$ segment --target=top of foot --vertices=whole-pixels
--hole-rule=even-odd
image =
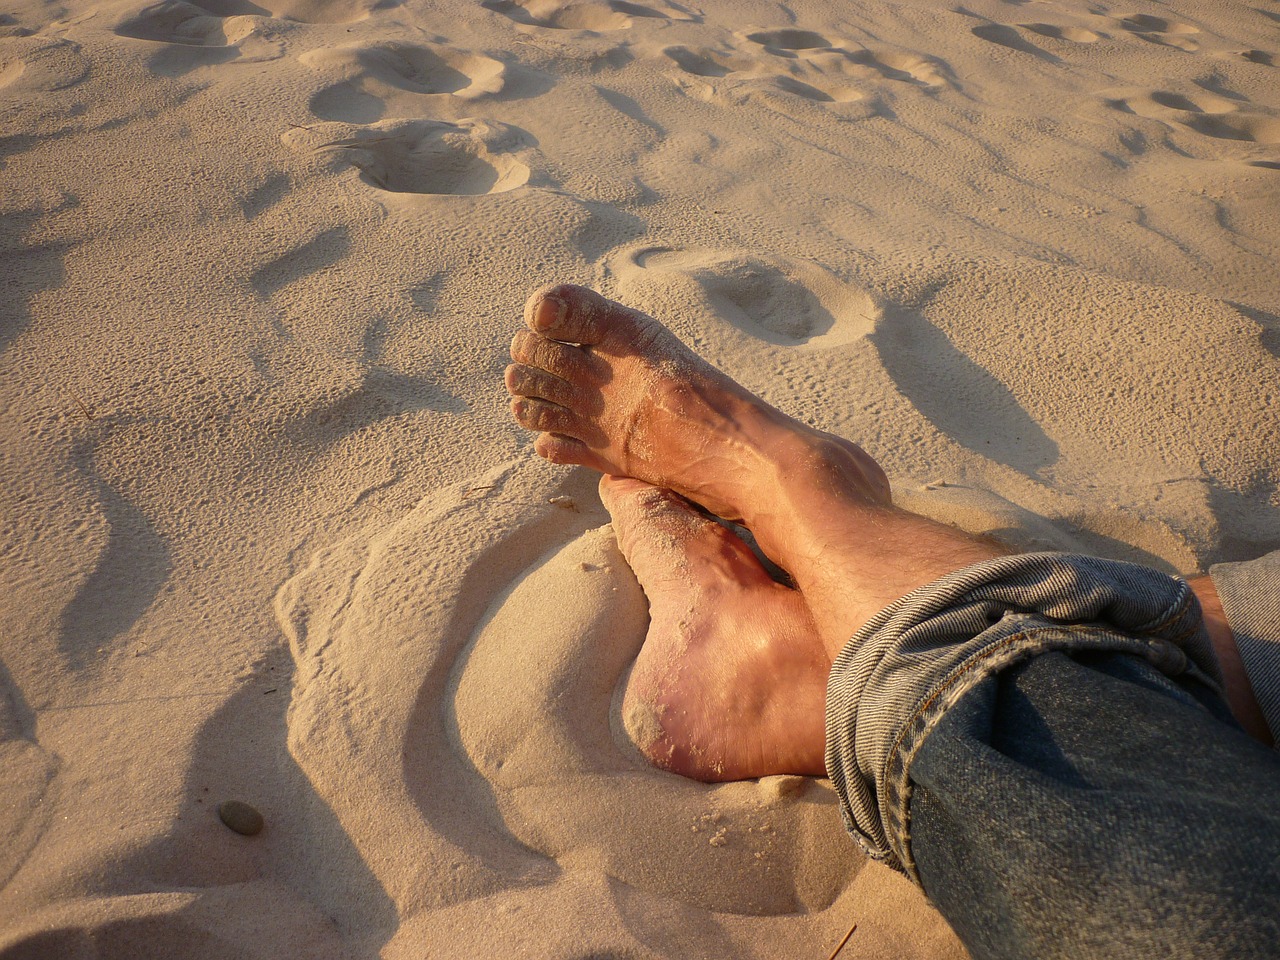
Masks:
[[[630,476],[680,492],[718,515],[733,519],[749,518],[752,503],[769,495],[769,486],[780,482],[779,468],[806,450],[834,444],[861,453],[851,444],[835,440],[787,417],[700,358],[655,319],[579,286],[563,284],[541,288],[525,304],[525,328],[514,337],[511,352],[514,363],[505,371],[514,416],[524,427],[541,432],[534,449],[553,462],[582,464],[609,474]]]

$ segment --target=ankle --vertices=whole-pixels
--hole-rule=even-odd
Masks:
[[[850,494],[846,487],[834,490],[804,485],[790,489],[784,483],[777,510],[756,536],[762,548],[791,574],[809,602],[828,655],[834,659],[850,638],[882,609],[906,595],[957,570],[1011,552],[1009,548],[993,540],[982,538],[858,493]]]
[[[808,427],[788,419],[785,423],[771,425],[772,431],[758,448],[760,460],[754,473],[755,481],[751,496],[744,506],[744,520],[751,529],[779,527],[784,530],[816,520],[820,523],[833,511],[870,515],[891,504],[888,480],[881,469],[861,448],[846,440]]]
[[[862,527],[863,537],[846,540],[841,551],[829,557],[827,562],[844,564],[840,569],[864,571],[855,582],[844,584],[835,607],[844,617],[842,636],[832,653],[833,658],[846,641],[884,608],[918,589],[966,567],[1010,553],[1011,549],[995,540],[975,536],[953,527],[893,506],[881,508],[874,521]]]

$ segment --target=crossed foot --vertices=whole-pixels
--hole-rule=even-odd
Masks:
[[[855,630],[884,605],[951,570],[1004,552],[990,544],[892,507],[885,473],[860,447],[792,420],[696,356],[656,320],[581,287],[560,284],[537,291],[526,304],[525,329],[515,335],[505,379],[515,420],[538,433],[534,449],[552,462],[584,465],[602,472],[601,497],[611,514],[619,544],[649,600],[651,625],[624,692],[624,718],[638,745],[652,762],[676,773],[711,782],[784,773],[823,774],[825,686],[832,660]],[[743,540],[697,511],[690,503],[749,528],[762,551],[791,575],[798,589],[775,583]]]
[[[667,769],[707,781],[745,779],[776,771],[823,776],[824,710],[826,679],[831,666],[801,593],[774,581],[742,539],[694,510],[676,494],[635,479],[605,475],[600,482],[601,498],[611,515],[619,546],[650,601],[650,629],[627,682],[622,718],[635,743],[652,762]]]

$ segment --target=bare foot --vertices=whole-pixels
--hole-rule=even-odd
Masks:
[[[832,658],[860,626],[885,605],[951,571],[1006,551],[891,506],[887,477],[871,457],[854,444],[792,420],[696,356],[656,320],[581,287],[560,284],[537,291],[526,304],[525,326],[513,339],[506,380],[516,421],[539,434],[534,449],[552,462],[587,465],[604,473],[633,477],[677,492],[723,517],[744,522],[764,552],[794,576]]]
[[[782,773],[823,775],[825,691],[830,662],[803,598],[798,592],[774,582],[741,538],[694,511],[676,495],[635,479],[604,476],[600,486],[602,500],[611,513],[619,545],[649,598],[651,626],[628,682],[622,707],[626,726],[643,753],[657,766],[703,781],[737,780]]]
[[[853,443],[815,430],[786,416],[701,359],[655,319],[579,286],[559,285],[540,289],[525,304],[526,329],[514,337],[506,380],[516,421],[541,433],[534,444],[538,454],[554,462],[586,465],[604,473],[634,477],[674,490],[727,519],[742,520],[761,497],[761,484],[779,484],[779,463],[824,459],[871,502],[888,503],[890,486],[877,464]]]

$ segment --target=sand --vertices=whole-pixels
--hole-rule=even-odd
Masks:
[[[646,632],[646,602],[615,544],[590,474],[540,463],[508,416],[500,375],[526,293],[550,279],[583,282],[660,316],[694,349],[792,415],[860,442],[883,463],[905,505],[1024,545],[1080,549],[1185,573],[1280,546],[1280,11],[1222,0],[1055,2],[544,0],[264,0],[11,2],[0,19],[0,769],[0,953],[9,958],[261,957],[824,958],[855,922],[846,957],[953,958],[964,951],[919,891],[855,851],[826,782],[785,777],[707,787],[646,767],[619,726],[616,689]],[[231,832],[216,813],[231,798],[253,805],[266,823],[255,837]]]

